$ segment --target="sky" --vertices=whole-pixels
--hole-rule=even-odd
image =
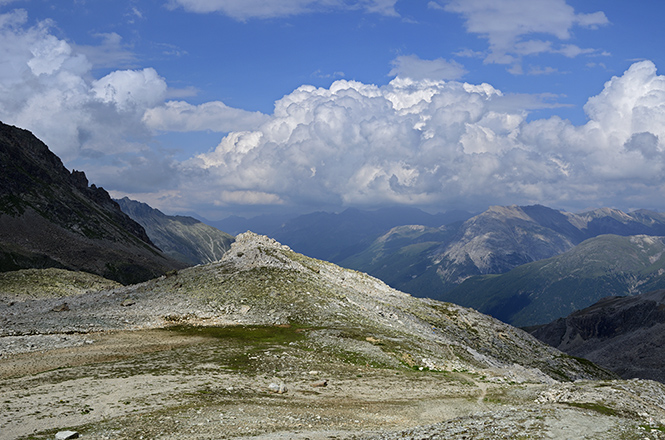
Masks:
[[[479,212],[491,205],[539,204],[575,212],[602,207],[665,210],[665,78],[658,70],[665,68],[664,2],[657,0],[272,0],[0,0],[0,121],[33,131],[71,169],[84,170],[89,180],[118,198],[127,196],[169,213],[194,213],[214,221],[231,215],[298,214],[321,210],[338,212],[349,207],[368,209],[390,206],[411,206],[434,212],[462,209]]]

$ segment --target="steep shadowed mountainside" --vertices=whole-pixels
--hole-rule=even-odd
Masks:
[[[144,203],[138,202],[125,197],[116,201],[124,213],[144,227],[150,239],[167,255],[189,265],[204,264],[219,260],[224,253],[229,249],[234,237],[191,217],[181,216],[168,216]]]
[[[85,174],[78,171],[69,172],[47,146],[28,131],[0,123],[0,271],[52,267],[86,271],[125,283],[132,283],[147,280],[183,265],[167,257],[153,245],[142,227],[123,213],[105,190],[89,184]]]
[[[567,252],[551,258],[523,265],[501,275],[488,275],[469,278],[454,289],[442,295],[438,299],[450,301],[479,310],[511,324],[519,326],[542,324],[588,306],[606,296],[631,295],[645,292],[665,286],[665,238],[645,235],[633,236],[602,235],[585,241]]]
[[[545,325],[530,329],[531,333],[539,339],[572,355],[584,357],[615,372],[624,378],[636,378],[651,379],[665,382],[665,371],[663,367],[665,360],[665,289],[628,297],[607,297],[591,306]]]

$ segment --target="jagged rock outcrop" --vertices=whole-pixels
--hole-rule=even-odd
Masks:
[[[183,216],[168,216],[144,203],[138,202],[125,197],[116,201],[124,213],[144,227],[147,234],[153,242],[167,255],[177,260],[189,265],[206,264],[220,259],[225,252],[229,249],[234,237],[191,217]]]
[[[85,174],[79,171],[69,172],[47,146],[28,131],[0,123],[0,271],[50,267],[87,271],[124,283],[132,283],[146,280],[183,265],[165,256],[153,245],[142,227],[123,213],[105,190],[89,184]]]

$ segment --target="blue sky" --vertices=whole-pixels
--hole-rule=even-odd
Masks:
[[[169,212],[196,212],[214,220],[233,214],[253,214],[407,205],[435,211],[454,209],[480,210],[491,204],[541,204],[574,211],[597,207],[665,209],[665,81],[662,77],[665,5],[660,1],[470,0],[397,1],[393,0],[141,0],[125,1],[81,0],[0,0],[0,120],[34,131],[72,169],[83,169],[91,180],[117,197],[128,196]]]

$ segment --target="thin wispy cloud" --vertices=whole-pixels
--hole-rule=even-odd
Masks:
[[[88,61],[91,62],[94,68],[106,68],[131,67],[137,63],[137,57],[132,51],[130,46],[123,43],[123,38],[118,34],[113,32],[93,35],[101,42],[97,45],[71,45],[77,52],[85,55]]]
[[[397,76],[406,77],[418,80],[422,79],[443,80],[456,80],[462,78],[467,72],[463,65],[453,60],[449,61],[441,58],[433,60],[424,60],[415,55],[399,56],[392,61],[393,68],[388,74],[392,76]]]
[[[318,12],[326,12],[340,10],[350,10],[357,9],[372,13],[389,16],[397,16],[394,6],[397,0],[358,0],[354,1],[328,0],[282,0],[278,1],[266,0],[170,0],[168,4],[172,8],[180,7],[190,12],[203,13],[218,12],[240,21],[251,19],[265,19],[283,17]]]
[[[571,57],[599,52],[594,48],[581,48],[571,43],[559,43],[571,39],[573,29],[577,27],[594,29],[609,24],[609,20],[602,11],[586,14],[577,12],[563,0],[509,0],[505,1],[479,0],[442,0],[435,4],[445,11],[457,13],[464,17],[466,31],[489,41],[489,52],[485,59],[486,63],[506,64],[511,65],[520,64],[523,57],[537,55],[543,53],[559,53]],[[555,38],[543,41],[542,35]]]

